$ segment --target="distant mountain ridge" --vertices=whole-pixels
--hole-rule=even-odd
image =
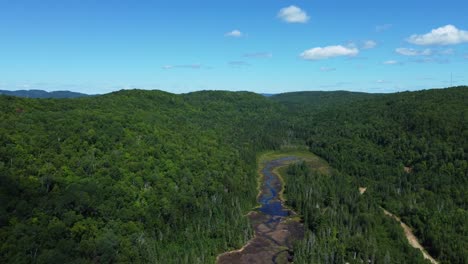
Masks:
[[[20,90],[12,91],[4,90],[0,90],[0,94],[20,97],[35,98],[75,98],[92,96],[87,94],[75,92],[67,91],[55,91],[49,92],[42,90]]]

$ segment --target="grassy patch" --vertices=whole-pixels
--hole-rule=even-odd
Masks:
[[[269,161],[286,157],[297,157],[305,161],[309,165],[311,169],[316,170],[322,174],[327,175],[331,173],[331,167],[327,164],[328,163],[316,155],[308,151],[302,150],[292,149],[294,150],[269,151],[261,153],[257,156],[257,161],[259,173],[265,163]],[[279,172],[281,176],[284,171],[280,169]]]
[[[315,170],[324,175],[330,175],[332,170],[332,169],[327,162],[316,155],[308,151],[300,149],[290,149],[286,150],[285,149],[278,151],[269,151],[260,153],[257,157],[257,164],[258,178],[257,187],[260,195],[261,192],[260,187],[261,189],[262,179],[263,175],[261,171],[267,162],[274,160],[287,157],[296,157],[306,162],[306,164],[312,169],[310,170]],[[281,182],[282,187],[279,193],[279,198],[284,202],[286,201],[286,197],[284,197],[285,182],[284,179],[286,172],[289,163],[281,166],[273,169],[273,173],[279,176]],[[296,162],[295,160],[290,163]]]

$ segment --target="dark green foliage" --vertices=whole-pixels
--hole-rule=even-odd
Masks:
[[[323,175],[314,170],[310,170],[306,164],[302,164],[290,165],[287,172],[285,192],[288,204],[301,214],[307,229],[306,238],[295,246],[295,263],[369,263],[420,263],[426,263],[418,250],[410,247],[399,225],[395,224],[395,221],[385,216],[375,200],[368,194],[360,195],[355,184],[350,177],[334,171],[331,175]]]
[[[297,98],[295,108],[311,114],[295,118],[292,114],[294,126],[303,132],[296,133],[305,139],[311,151],[326,159],[333,167],[352,176],[360,186],[367,186],[369,194],[379,200],[379,204],[402,217],[402,220],[414,228],[422,243],[434,257],[444,263],[468,263],[468,213],[467,209],[468,199],[468,158],[466,154],[468,150],[468,87],[458,87],[449,89],[380,95],[370,99],[351,101],[339,106],[322,107],[316,111],[317,106],[309,105],[307,97]]]
[[[289,108],[293,108],[295,112],[302,111],[307,111],[310,115],[312,109],[316,110],[321,109],[327,107],[338,107],[344,104],[352,102],[375,98],[383,96],[383,94],[372,94],[356,92],[340,91],[327,92],[323,91],[309,91],[305,92],[294,92],[274,95],[270,98],[273,100],[281,103],[289,107]]]
[[[247,219],[241,217],[254,206],[256,194],[255,154],[263,148],[276,148],[270,135],[263,140],[264,126],[271,126],[268,116],[275,114],[270,101],[254,94],[204,92],[180,96],[161,92],[124,91],[99,97],[68,100],[41,100],[1,97],[0,202],[0,263],[61,263],[73,260],[77,263],[95,262],[104,263],[122,262],[143,263],[210,263],[220,252],[241,247],[251,234]]]
[[[90,95],[75,92],[67,91],[55,91],[49,92],[42,90],[20,90],[12,91],[4,90],[0,90],[0,94],[23,97],[32,98],[72,98],[85,97]]]
[[[323,185],[315,195],[322,208],[330,208],[318,220],[313,210],[303,214],[312,231],[328,226],[336,239],[329,248],[341,248],[340,254],[334,256],[337,262],[357,252],[361,259],[371,256],[384,262],[419,256],[413,249],[402,248],[401,231],[395,221],[378,216],[380,205],[401,216],[403,220],[413,227],[431,253],[445,263],[467,263],[467,140],[468,136],[467,87],[387,95],[372,95],[341,92],[337,93],[283,94],[268,98],[252,93],[213,92],[209,91],[178,95],[157,91],[122,91],[102,96],[71,99],[31,99],[0,96],[0,263],[212,263],[218,253],[241,247],[252,233],[244,215],[254,207],[257,192],[256,155],[259,151],[304,143],[347,177],[345,182],[335,176],[328,180],[318,176],[316,183],[303,176],[303,182],[292,183],[290,187],[308,190],[318,184]],[[355,190],[356,185],[368,186],[368,197],[360,197]],[[317,241],[331,243],[328,230],[325,236],[315,233]],[[296,206],[304,209],[310,207],[298,197]],[[332,251],[324,251],[313,258],[319,260]],[[404,166],[412,168],[410,173],[404,173]],[[354,224],[346,224],[351,218]]]

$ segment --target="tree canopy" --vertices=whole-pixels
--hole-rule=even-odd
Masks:
[[[323,158],[342,175],[328,179],[311,175],[298,168],[290,174],[301,176],[287,182],[297,193],[297,206],[303,210],[316,206],[318,199],[333,212],[347,209],[346,213],[328,214],[319,221],[335,234],[338,244],[349,238],[349,243],[341,249],[346,251],[328,263],[340,263],[358,253],[362,259],[373,257],[392,263],[417,254],[401,241],[397,223],[378,215],[380,205],[397,214],[414,229],[432,255],[444,263],[468,263],[467,209],[468,87],[457,88],[379,95],[340,92],[288,94],[267,97],[247,92],[206,91],[177,95],[159,91],[128,90],[100,96],[68,99],[37,99],[0,96],[0,263],[212,263],[219,253],[241,247],[253,234],[244,214],[254,208],[257,191],[256,155],[262,151],[303,144]],[[369,201],[346,189],[342,194],[333,184],[335,180],[335,185],[368,186]],[[301,212],[310,224],[310,236],[320,237],[319,230],[310,210]],[[317,187],[315,196],[302,200],[302,191]],[[378,255],[366,239],[379,241]]]

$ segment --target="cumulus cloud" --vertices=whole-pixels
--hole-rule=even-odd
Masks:
[[[433,54],[432,50],[431,49],[427,49],[421,50],[409,48],[398,48],[395,50],[398,54],[402,55],[407,56],[429,56]]]
[[[322,67],[321,66],[320,71],[325,72],[337,71],[336,70],[336,68],[326,67]]]
[[[301,57],[306,60],[316,60],[325,59],[333,57],[344,56],[353,56],[357,55],[359,52],[358,48],[352,47],[345,47],[340,45],[336,45],[334,46],[318,47],[307,50],[300,54]]]
[[[384,61],[383,64],[390,65],[394,65],[399,64],[399,62],[395,60],[386,60],[388,61]]]
[[[292,5],[291,6],[283,8],[279,11],[278,16],[279,18],[288,23],[306,23],[310,18],[305,11],[298,7],[293,5]]]
[[[229,32],[228,32],[224,35],[227,37],[234,37],[238,38],[243,36],[243,33],[240,31],[236,29],[234,30],[233,30]]]
[[[247,53],[243,55],[243,57],[250,58],[270,58],[272,57],[272,53],[266,52],[256,52],[254,53]]]
[[[448,25],[434,29],[430,32],[426,34],[420,34],[422,35],[415,34],[409,37],[407,41],[413,44],[420,45],[450,45],[463,43],[468,41],[468,31],[460,30],[452,25]]]
[[[374,41],[372,40],[368,40],[364,42],[362,46],[362,49],[371,49],[376,47],[377,45],[378,44]]]

